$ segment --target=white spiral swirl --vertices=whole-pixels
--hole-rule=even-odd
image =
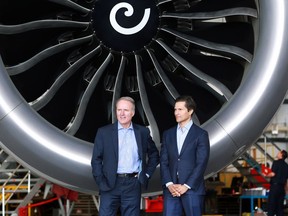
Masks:
[[[120,8],[125,8],[128,10],[123,14],[128,17],[134,14],[134,10],[133,8],[129,3],[123,2],[120,3],[116,4],[112,9],[110,13],[110,22],[113,28],[118,32],[125,35],[131,35],[136,33],[140,31],[144,28],[148,21],[150,16],[150,8],[146,8],[144,14],[144,15],[140,23],[137,25],[133,27],[129,28],[125,28],[119,25],[117,21],[116,20],[116,14]]]

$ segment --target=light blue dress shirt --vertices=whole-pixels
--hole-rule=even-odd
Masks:
[[[185,126],[181,128],[179,124],[178,123],[177,132],[177,141],[178,153],[180,154],[183,144],[190,129],[193,123],[193,122],[191,119]]]
[[[119,151],[118,166],[117,172],[118,174],[139,172],[141,170],[139,170],[141,162],[139,157],[137,144],[136,140],[132,123],[131,124],[129,128],[123,128],[119,122],[118,124],[118,146]]]

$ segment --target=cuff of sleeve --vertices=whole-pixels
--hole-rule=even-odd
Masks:
[[[191,187],[186,184],[183,185],[185,186],[189,189],[191,189]]]
[[[173,183],[174,182],[170,182],[166,183],[166,185],[167,189],[168,187],[169,186],[173,184]]]

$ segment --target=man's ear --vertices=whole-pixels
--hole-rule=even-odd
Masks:
[[[192,108],[189,112],[191,116],[193,116],[191,115],[195,112],[194,111]]]

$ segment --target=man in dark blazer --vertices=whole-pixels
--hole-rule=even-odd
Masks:
[[[288,171],[288,166],[285,160],[287,157],[287,152],[284,150],[280,150],[277,155],[277,159],[273,162],[271,169],[271,172],[267,174],[267,175],[263,173],[264,176],[271,178],[270,181],[270,189],[268,197],[268,216],[284,216],[284,211],[285,189],[286,185],[287,187]]]
[[[193,123],[192,116],[196,109],[196,105],[193,99],[189,96],[181,96],[176,99],[174,110],[174,114],[177,122],[177,126],[171,128],[164,132],[163,135],[160,157],[160,167],[164,199],[164,205],[163,216],[182,216],[184,211],[186,216],[200,216],[202,215],[205,191],[204,178],[204,173],[206,169],[209,157],[210,145],[207,131],[202,129]]]
[[[121,216],[140,216],[141,186],[147,187],[148,180],[152,175],[159,162],[159,153],[151,136],[148,128],[132,123],[132,118],[135,113],[135,103],[133,99],[129,97],[121,97],[116,104],[116,113],[118,121],[113,124],[108,125],[98,129],[95,139],[93,153],[91,163],[93,176],[99,188],[100,196],[100,203],[99,216],[115,216],[120,207]]]

